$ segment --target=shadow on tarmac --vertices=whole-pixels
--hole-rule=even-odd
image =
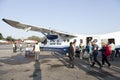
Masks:
[[[90,75],[94,77],[99,80],[120,80],[120,77],[113,75],[115,73],[111,73],[103,69],[101,70],[97,67],[96,66],[92,68],[86,63],[84,61],[80,60],[77,59],[75,65],[80,69],[84,70],[88,76],[89,75]],[[82,65],[86,65],[86,67],[84,66]],[[80,64],[78,64],[79,61]]]
[[[75,58],[75,66],[82,70],[86,72],[86,75],[90,75],[94,77],[99,80],[120,80],[120,75],[119,77],[112,74],[116,74],[115,73],[111,73],[105,70],[101,70],[97,67],[91,68],[89,64],[86,62],[77,58]],[[69,61],[68,59],[62,56],[58,53],[56,53],[51,55],[57,56],[55,57],[59,59],[59,61],[60,61],[67,67],[68,67]],[[111,68],[109,69],[114,71],[118,72],[117,75],[118,73],[119,75],[119,68],[118,70],[117,68],[118,71],[115,70],[117,69],[116,68],[112,68],[112,69]],[[60,59],[61,58],[63,59]]]
[[[31,62],[35,60],[34,59],[30,57],[29,58],[25,58],[24,55],[20,54],[17,54],[17,55],[9,57],[2,57],[0,58],[0,62],[11,65],[15,65],[26,64]]]
[[[0,62],[11,65],[15,65],[26,64],[31,62],[34,61],[34,56],[32,55],[27,56],[29,57],[25,57],[22,53],[18,53],[20,54],[16,53],[10,53],[12,54],[16,54],[18,55],[16,55],[9,57],[2,57],[0,58]],[[40,55],[40,59],[42,59],[41,63],[46,63],[50,61],[51,60],[45,60],[43,59],[50,58],[56,58],[54,56],[48,55]],[[0,66],[1,66],[1,65],[0,64]]]
[[[34,70],[33,74],[28,77],[33,78],[33,80],[42,80],[41,72],[40,63],[41,62],[35,62],[34,66]]]

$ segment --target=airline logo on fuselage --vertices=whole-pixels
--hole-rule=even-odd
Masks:
[[[61,43],[59,42],[51,42],[50,45],[61,45]]]

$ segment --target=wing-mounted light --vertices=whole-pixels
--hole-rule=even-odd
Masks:
[[[26,27],[28,28],[25,28],[26,33],[27,32],[31,30],[31,27]]]

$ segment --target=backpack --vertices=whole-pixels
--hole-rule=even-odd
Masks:
[[[110,56],[112,53],[111,47],[108,45],[107,44],[105,51],[105,53],[103,53],[107,56]]]

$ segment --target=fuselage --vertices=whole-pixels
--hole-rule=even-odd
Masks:
[[[79,50],[80,39],[81,40],[83,41],[83,45],[86,46],[88,42],[93,40],[97,40],[97,45],[98,43],[99,48],[101,48],[101,41],[104,39],[108,39],[108,42],[112,42],[111,41],[115,43],[116,47],[116,49],[120,49],[120,41],[119,34],[117,35],[112,36],[112,34],[107,34],[103,35],[79,35],[76,37],[68,37],[58,36],[58,38],[50,40],[51,39],[47,39],[47,44],[41,44],[40,46],[42,50],[50,51],[54,51],[55,53],[55,51],[63,53],[68,53],[68,50],[70,42],[74,42],[72,41],[76,40],[76,49]]]

